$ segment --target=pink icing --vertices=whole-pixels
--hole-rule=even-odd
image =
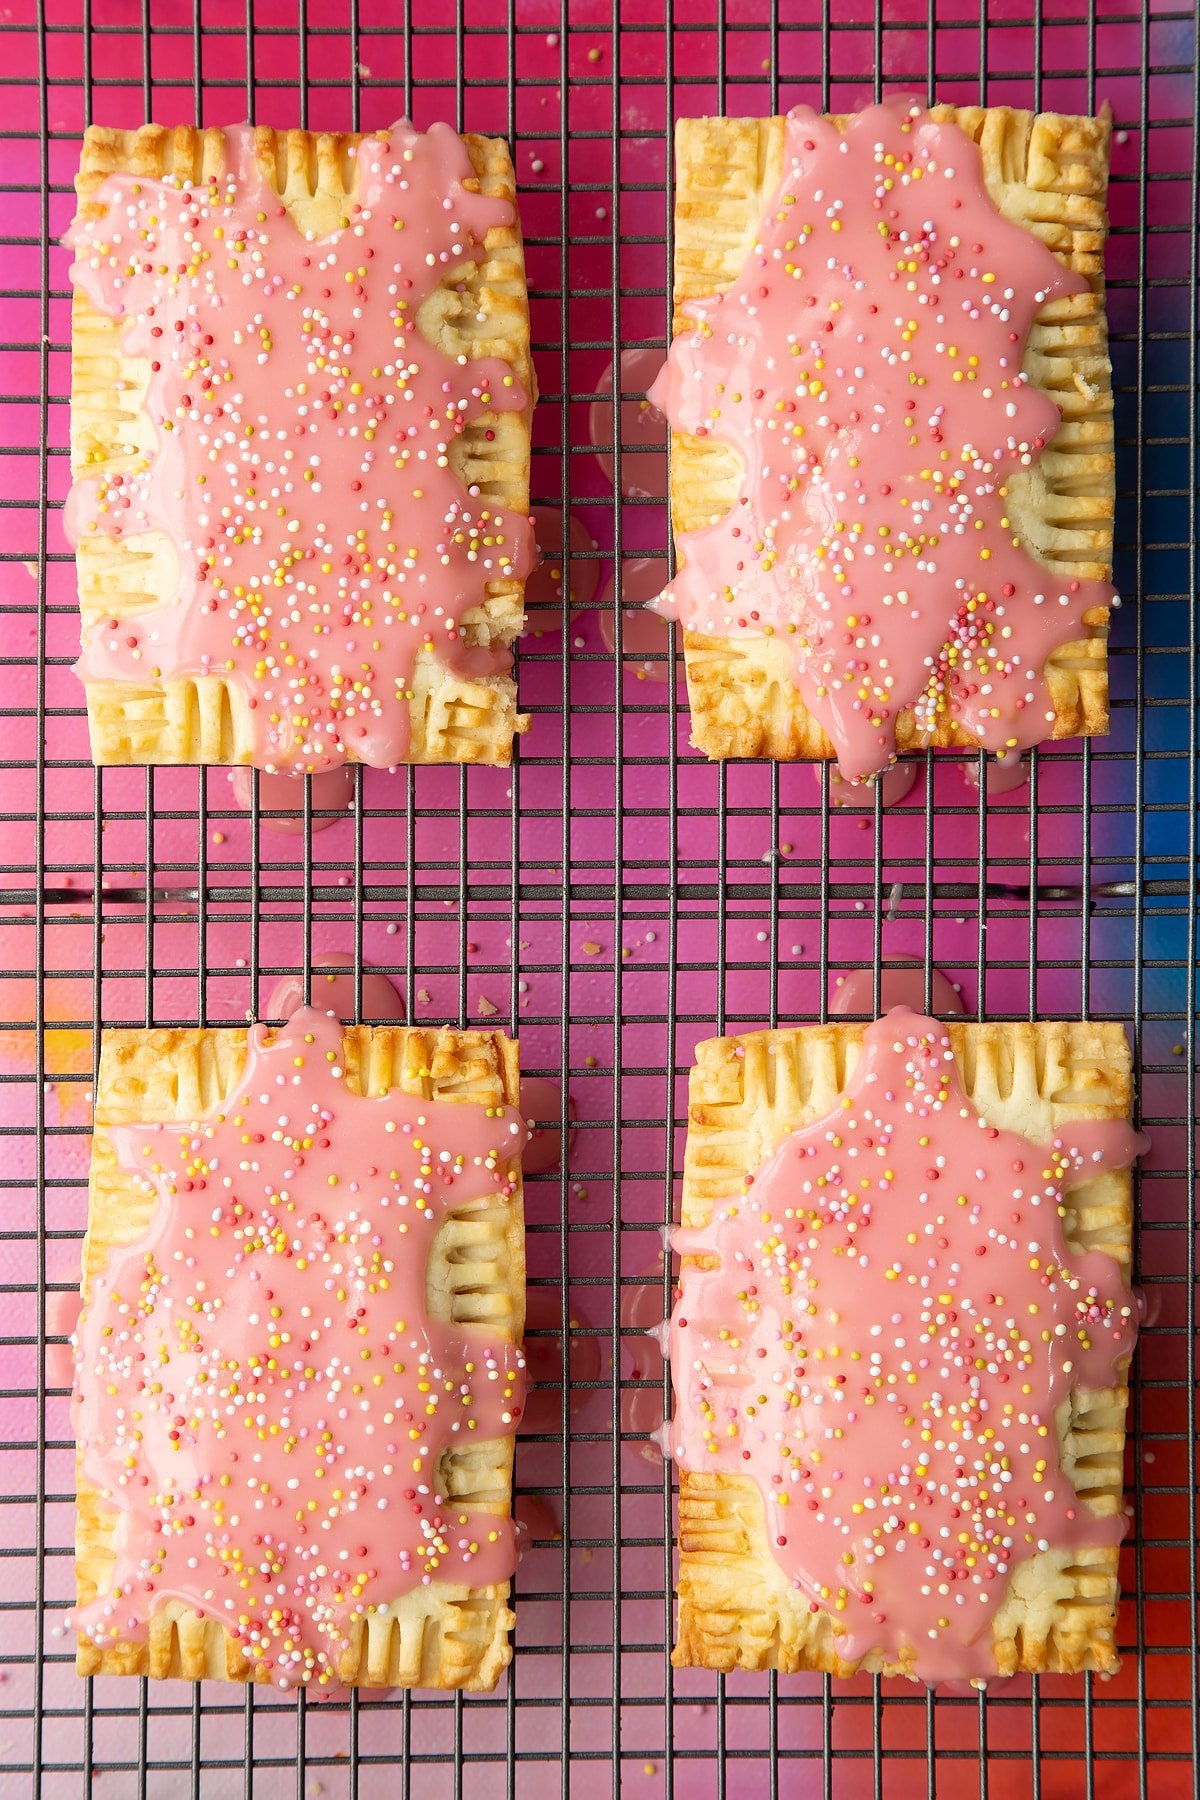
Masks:
[[[76,1290],[65,1291],[49,1290],[46,1299],[46,1336],[72,1338],[77,1328],[81,1306],[80,1293]],[[47,1387],[70,1388],[73,1380],[74,1359],[70,1344],[47,1343],[45,1354],[45,1378]]]
[[[636,617],[646,619],[656,635],[645,635],[644,641],[647,647],[652,645],[665,651],[667,639],[667,622],[655,614],[647,614],[641,611],[657,597],[668,580],[668,566],[665,556],[623,556],[617,571],[621,605],[631,609],[638,609]],[[625,629],[625,641],[631,641],[628,623]]]
[[[620,1320],[623,1333],[637,1334],[622,1336],[630,1382],[661,1384],[663,1372],[663,1346],[666,1330],[663,1314],[662,1258],[645,1268],[634,1282],[622,1284],[620,1298]],[[663,1430],[663,1401],[661,1386],[621,1386],[621,1428],[646,1440],[636,1446],[640,1456],[645,1461],[662,1464],[661,1441]]]
[[[843,773],[854,780],[886,767],[894,754],[896,717],[910,705],[923,738],[944,712],[994,752],[1039,742],[1052,719],[1042,668],[1054,648],[1085,635],[1083,613],[1114,601],[1110,585],[1053,575],[1015,540],[1005,512],[1005,478],[1034,462],[1059,428],[1059,409],[1020,372],[1033,315],[1046,301],[1087,290],[1033,234],[1002,217],[986,194],[977,147],[954,125],[936,123],[908,100],[890,99],[852,118],[844,134],[805,106],[787,116],[784,176],[741,273],[727,294],[688,303],[695,330],[678,335],[650,396],[676,429],[734,446],[747,470],[739,501],[726,516],[680,540],[686,562],[658,603],[700,634],[784,638],[802,700],[832,739]]]
[[[619,568],[620,602],[622,609],[622,648],[626,669],[632,667],[637,679],[665,685],[672,676],[667,621],[656,613],[647,610],[647,604],[658,595],[667,579],[667,563],[663,557],[635,557],[622,560]],[[616,651],[615,609],[607,608],[599,612],[600,637],[610,651]],[[676,662],[682,667],[682,657],[676,657]]]
[[[880,996],[878,1008],[875,1003],[873,971],[870,967],[857,969],[837,978],[828,1011],[835,1016],[886,1013],[900,1006],[919,1015],[925,1007],[925,964],[917,958],[893,956],[885,959],[880,971]],[[931,1011],[941,1018],[963,1016],[964,1009],[960,995],[946,976],[935,967],[932,972]]]
[[[514,1511],[519,1537],[523,1547],[530,1540],[549,1540],[560,1541],[562,1536],[562,1519],[560,1505],[556,1497],[522,1492],[514,1498]]]
[[[527,580],[525,591],[526,612],[543,614],[529,628],[535,632],[556,628],[561,622],[564,578],[567,571],[563,551],[562,511],[560,507],[534,506],[531,515],[541,560]],[[596,553],[597,545],[589,529],[575,513],[570,513],[568,544],[570,554],[568,610],[571,617],[594,602],[602,584],[604,565]]]
[[[523,1174],[541,1174],[554,1168],[561,1158],[560,1091],[556,1083],[539,1077],[527,1077],[521,1081],[519,1109],[527,1132],[521,1155]],[[354,958],[347,953],[323,952],[311,974],[311,1005],[342,1020],[353,1019],[355,1008]],[[373,1022],[404,1022],[404,1004],[391,979],[368,963],[362,963],[361,1016]],[[266,1016],[287,1019],[304,1005],[303,975],[289,974],[279,979],[267,1001]],[[575,1103],[568,1096],[568,1151],[574,1140]]]
[[[564,1350],[561,1291],[554,1287],[532,1286],[527,1290],[526,1353],[530,1389],[519,1428],[520,1435],[561,1436],[561,1388],[565,1378],[568,1388],[568,1411],[573,1418],[578,1414],[601,1376],[601,1355],[599,1337],[573,1304],[569,1316],[568,1350]]]
[[[521,1081],[520,1110],[529,1133],[522,1156],[523,1173],[538,1174],[548,1172],[558,1165],[562,1153],[561,1112],[561,1090],[558,1084],[542,1077],[526,1077]],[[574,1140],[576,1110],[573,1098],[568,1093],[568,1156]]]
[[[73,1613],[75,1628],[101,1646],[111,1637],[144,1639],[149,1617],[169,1597],[218,1620],[280,1686],[331,1680],[355,1620],[431,1580],[482,1587],[506,1581],[516,1564],[512,1521],[462,1507],[437,1490],[438,1459],[451,1446],[513,1434],[525,1403],[522,1352],[489,1328],[442,1325],[426,1311],[426,1266],[435,1233],[447,1213],[504,1201],[525,1131],[515,1111],[415,1099],[396,1090],[376,1099],[357,1096],[342,1079],[340,1027],[323,1013],[302,1009],[277,1035],[252,1027],[242,1081],[218,1111],[193,1125],[118,1125],[109,1131],[119,1165],[152,1185],[159,1201],[145,1234],[110,1255],[79,1321],[73,1415],[85,1475],[117,1513],[111,1590]]]
[[[295,774],[260,772],[258,796],[260,824],[280,835],[302,835],[305,829],[304,810],[304,777]],[[314,835],[339,822],[336,812],[346,812],[353,802],[355,777],[349,765],[324,770],[311,778],[311,830]],[[254,775],[249,767],[240,764],[229,771],[229,780],[235,802],[243,811],[251,812]]]
[[[902,803],[916,785],[919,769],[917,762],[910,760],[893,764],[871,781],[847,780],[836,765],[829,766],[829,793],[831,806],[839,810],[874,810],[877,788],[881,794],[881,802],[884,808]],[[823,785],[825,764],[813,764],[813,773],[818,784]]]
[[[988,760],[985,773],[985,792],[987,799],[1015,791],[1029,784],[1029,765],[1027,759],[1016,754],[1010,754],[1002,757]],[[968,784],[978,791],[979,783],[979,771],[977,763],[968,761],[961,765],[964,777]]]
[[[615,487],[615,460],[611,447],[614,441],[615,421],[619,421],[621,456],[621,490],[623,497],[667,499],[667,429],[663,414],[646,393],[663,367],[663,351],[649,346],[635,346],[621,351],[619,384],[622,396],[617,407],[613,405],[614,371],[610,362],[597,382],[597,397],[589,408],[589,433],[593,446],[597,447],[597,460],[608,481]]]
[[[352,1020],[355,1015],[356,988],[353,956],[347,953],[323,952],[314,960],[310,988],[313,1006],[342,1020]],[[362,965],[361,994],[361,1017],[372,1022],[403,1022],[405,1015],[403,1002],[391,979],[365,961]],[[288,1019],[305,1005],[303,974],[293,973],[281,977],[268,996],[265,1013],[268,1018]]]
[[[512,205],[465,191],[472,164],[457,134],[442,124],[423,134],[402,123],[358,145],[358,198],[346,202],[344,225],[323,239],[306,238],[257,168],[251,127],[226,127],[227,173],[202,182],[110,175],[95,195],[102,217],[77,217],[69,234],[73,280],[99,311],[128,320],[123,349],[149,363],[148,409],[158,429],[158,449],[145,467],[79,478],[68,497],[64,521],[73,544],[95,531],[120,539],[165,532],[178,560],[178,591],[169,603],[89,631],[77,669],[88,680],[224,673],[245,696],[258,766],[311,773],[351,757],[381,767],[403,760],[409,743],[406,697],[420,647],[467,674],[507,667],[507,651],[465,644],[461,622],[495,578],[524,575],[533,561],[529,520],[501,514],[455,476],[446,454],[467,421],[489,411],[521,410],[528,398],[508,366],[494,359],[456,364],[417,330],[418,308],[437,286],[479,257],[487,230],[511,222]]]
[[[1067,1251],[1059,1212],[1063,1190],[1106,1169],[1128,1167],[1146,1143],[1120,1120],[1068,1125],[1048,1148],[989,1125],[964,1095],[948,1038],[939,1022],[899,1009],[868,1027],[851,1077],[834,1110],[791,1134],[702,1230],[677,1232],[674,1246],[686,1256],[716,1259],[709,1269],[685,1262],[669,1335],[677,1409],[668,1442],[682,1468],[749,1476],[763,1495],[769,1541],[786,1577],[840,1628],[839,1653],[851,1664],[875,1650],[931,1682],[993,1675],[990,1625],[1014,1567],[1042,1547],[1109,1544],[1123,1537],[1125,1518],[1093,1514],[1061,1471],[1052,1411],[1072,1387],[1109,1384],[1136,1335],[1136,1306],[1111,1257]]]

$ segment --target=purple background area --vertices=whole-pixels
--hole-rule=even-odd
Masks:
[[[462,0],[460,31],[443,0],[413,4],[410,64],[401,7],[363,0],[355,49],[341,0],[310,0],[303,51],[294,3],[254,7],[253,100],[258,122],[335,128],[445,118],[513,140],[528,254],[539,385],[533,499],[575,510],[601,549],[608,607],[620,558],[665,549],[662,500],[614,501],[588,435],[589,405],[616,347],[665,341],[670,117],[710,110],[761,114],[802,100],[846,111],[872,98],[874,77],[946,99],[1086,110],[1107,99],[1115,112],[1109,272],[1120,451],[1119,582],[1130,603],[1115,622],[1113,735],[1038,758],[1036,815],[1025,791],[984,813],[953,755],[926,758],[913,797],[884,818],[834,817],[811,767],[707,766],[687,746],[686,700],[613,659],[590,612],[568,629],[545,615],[520,651],[520,698],[533,717],[515,769],[363,774],[352,817],[309,839],[257,834],[231,804],[225,771],[92,771],[73,660],[78,643],[73,574],[57,515],[67,485],[68,301],[63,233],[83,120],[223,123],[247,117],[246,13],[222,0],[152,0],[149,44],[133,0],[94,0],[88,39],[78,3],[49,0],[43,38],[31,0],[13,0],[0,73],[0,210],[3,252],[0,658],[0,1521],[0,1790],[24,1793],[40,1756],[42,1794],[78,1794],[91,1765],[100,1795],[242,1794],[248,1730],[257,1794],[302,1793],[348,1795],[356,1745],[362,1794],[398,1792],[406,1742],[421,1798],[562,1781],[576,1797],[741,1794],[864,1794],[902,1791],[936,1746],[938,1795],[975,1793],[985,1743],[992,1797],[1042,1794],[1081,1795],[1090,1756],[1106,1797],[1189,1793],[1196,1671],[1192,1600],[1190,1085],[1195,758],[1188,458],[1195,446],[1188,334],[1195,302],[1194,33],[1188,8],[1063,0],[1035,28],[1024,0],[937,4],[934,36],[919,0],[838,3],[824,32],[817,0],[780,0],[777,49],[767,0],[680,0],[668,30],[661,0],[624,5],[619,32],[600,2]],[[568,1439],[522,1443],[518,1483],[546,1500],[563,1537],[538,1539],[521,1564],[515,1669],[496,1697],[313,1705],[170,1684],[141,1697],[137,1683],[77,1683],[61,1618],[71,1590],[72,1456],[60,1354],[43,1377],[43,1336],[78,1272],[95,1022],[240,1022],[280,973],[357,945],[364,957],[393,972],[416,1020],[475,1020],[483,1002],[520,1033],[524,1068],[568,1082],[581,1121],[569,1171],[529,1182],[530,1280],[600,1342]],[[1157,1319],[1143,1339],[1129,1468],[1141,1528],[1125,1554],[1124,1673],[1112,1683],[1019,1682],[980,1707],[890,1684],[784,1681],[668,1673],[670,1490],[637,1441],[662,1404],[651,1351],[630,1331],[618,1346],[619,1288],[655,1264],[678,1182],[686,1076],[695,1041],[719,1028],[819,1018],[837,972],[886,955],[929,955],[981,1014],[1126,1018],[1136,1026],[1143,1114],[1155,1141],[1141,1189],[1140,1272]],[[1031,877],[1077,890],[1063,902],[980,901],[988,879],[1027,888]],[[195,901],[92,905],[92,886],[139,887],[205,892]],[[1138,876],[1150,884],[1143,904],[1094,890]],[[39,906],[39,891],[73,887],[80,900]],[[932,881],[965,883],[960,896],[927,898]],[[892,918],[876,897],[905,882]]]

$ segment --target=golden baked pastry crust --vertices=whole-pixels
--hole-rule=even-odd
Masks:
[[[234,1089],[245,1063],[245,1029],[110,1030],[104,1034],[97,1087],[81,1292],[85,1298],[110,1249],[137,1237],[148,1224],[154,1199],[116,1163],[108,1128],[121,1123],[194,1120],[206,1116]],[[437,1583],[416,1588],[362,1624],[337,1673],[345,1685],[490,1690],[511,1658],[509,1583],[479,1588]],[[372,1096],[396,1087],[411,1095],[477,1105],[518,1104],[518,1046],[498,1031],[346,1026],[343,1030],[343,1065],[352,1088]],[[427,1301],[432,1318],[443,1322],[488,1323],[519,1342],[524,1326],[526,1276],[519,1158],[514,1163],[515,1192],[510,1200],[447,1215],[435,1237],[428,1264]],[[152,1616],[147,1643],[123,1641],[103,1650],[80,1638],[75,1664],[80,1675],[112,1674],[238,1681],[270,1679],[262,1665],[252,1667],[220,1624],[176,1602],[167,1602]],[[510,1516],[514,1441],[511,1436],[445,1452],[440,1467],[446,1494],[478,1511]],[[98,1490],[82,1479],[77,1458],[76,1603],[85,1605],[106,1588],[111,1571],[113,1513]]]
[[[511,366],[530,398],[525,412],[484,414],[470,423],[450,453],[457,474],[505,512],[529,514],[530,417],[535,392],[520,220],[511,225],[488,232],[483,260],[450,272],[417,314],[421,333],[451,356],[501,358]],[[98,764],[249,764],[253,754],[242,691],[218,675],[132,682],[90,681],[85,684],[93,760]],[[78,289],[72,304],[71,468],[73,477],[116,472],[153,453],[156,427],[143,406],[149,365],[121,352],[122,322],[98,312]],[[517,710],[515,682],[509,675],[471,679],[452,673],[422,647],[414,670],[409,762],[509,764],[513,736],[529,723]],[[303,230],[328,231],[340,217],[344,196],[353,193],[357,165],[348,154],[361,135],[256,129],[258,164]],[[103,618],[130,616],[171,600],[175,591],[175,552],[162,532],[116,540],[94,532],[77,549],[79,600],[84,631]],[[146,125],[133,132],[95,126],[87,129],[75,185],[81,214],[99,211],[93,197],[108,174],[126,172],[150,176],[219,172],[225,164],[222,130]],[[482,605],[465,614],[466,640],[478,644],[510,644],[524,627],[522,580],[492,581]],[[482,193],[516,203],[515,176],[504,141],[468,134],[464,140]]]
[[[1038,236],[1064,264],[1088,278],[1091,291],[1050,302],[1035,317],[1023,365],[1034,383],[1063,407],[1063,427],[1033,467],[1008,480],[1010,507],[1020,535],[1033,553],[1056,572],[1107,579],[1111,574],[1115,479],[1112,395],[1103,282],[1110,119],[943,105],[930,109],[935,119],[954,122],[980,146],[985,183],[997,209]],[[691,328],[682,304],[729,288],[741,270],[763,212],[782,175],[786,121],[775,119],[684,119],[677,123],[673,333]],[[709,757],[831,758],[834,748],[803,703],[790,675],[789,653],[780,640],[719,637],[683,632],[694,744]],[[1055,652],[1045,666],[1056,737],[1104,734],[1108,728],[1107,611],[1094,607],[1086,616],[1090,636]],[[715,439],[672,433],[671,508],[675,538],[706,525],[736,504],[742,466],[735,451]],[[978,745],[947,715],[940,715],[934,743]],[[908,710],[896,722],[900,751],[925,745]]]
[[[767,1542],[761,1496],[749,1479],[684,1471],[680,1473],[677,1666],[820,1671],[847,1677],[857,1669],[839,1658],[832,1614],[816,1612],[789,1585]],[[829,1109],[853,1068],[865,1026],[849,1022],[758,1032],[700,1043],[691,1076],[682,1208],[684,1227],[703,1227],[719,1201],[738,1191],[744,1175],[758,1167],[790,1132]],[[966,1091],[992,1123],[1044,1143],[1068,1120],[1128,1118],[1132,1100],[1131,1057],[1124,1029],[1115,1023],[950,1023],[947,1027]],[[1113,1634],[1119,1596],[1118,1546],[1036,1554],[1018,1566],[992,1623],[996,1673],[1113,1671],[1120,1665]],[[1121,1509],[1127,1389],[1074,1390],[1055,1412],[1063,1468],[1085,1502],[1100,1515]],[[1067,1192],[1066,1243],[1108,1252],[1129,1281],[1132,1243],[1132,1176],[1124,1170],[1094,1177]],[[870,1656],[859,1666],[873,1673],[907,1672]]]

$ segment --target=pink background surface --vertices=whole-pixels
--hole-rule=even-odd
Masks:
[[[819,5],[781,0],[776,52],[766,0],[681,0],[669,33],[658,0],[624,6],[619,32],[602,3],[463,0],[461,35],[442,0],[413,5],[410,65],[400,7],[363,3],[355,57],[344,4],[311,0],[303,56],[294,3],[254,7],[253,98],[259,122],[342,128],[445,117],[513,140],[528,254],[539,382],[533,498],[577,512],[605,559],[600,605],[613,605],[613,559],[664,551],[662,500],[636,497],[618,511],[589,437],[588,410],[616,346],[664,343],[670,116],[702,111],[762,113],[803,100],[848,109],[872,97],[874,78],[961,101],[988,100],[1083,111],[1107,98],[1115,109],[1110,296],[1121,462],[1118,579],[1130,603],[1115,623],[1113,736],[1086,751],[1071,743],[1039,757],[1036,822],[1025,790],[983,813],[955,758],[924,759],[913,796],[886,817],[830,817],[811,768],[709,767],[688,750],[685,696],[620,669],[589,610],[564,637],[553,614],[521,646],[519,688],[533,721],[514,771],[365,773],[350,818],[309,839],[258,834],[232,806],[225,771],[92,771],[72,659],[77,648],[73,574],[57,515],[66,486],[69,311],[62,234],[83,120],[227,123],[248,115],[245,13],[216,1],[154,0],[147,60],[138,5],[95,0],[89,41],[78,4],[50,0],[43,54],[29,0],[14,0],[0,75],[4,451],[0,466],[0,1294],[0,1790],[58,1795],[81,1792],[89,1764],[101,1795],[242,1794],[249,1741],[255,1794],[349,1793],[356,1746],[362,1794],[397,1792],[407,1743],[415,1795],[490,1794],[532,1779],[581,1795],[714,1795],[899,1793],[915,1782],[945,1797],[977,1792],[982,1741],[992,1796],[1083,1794],[1090,1752],[1105,1796],[1190,1793],[1194,1686],[1190,1292],[1188,827],[1196,774],[1189,704],[1188,325],[1194,303],[1194,43],[1188,10],[1100,3],[1090,72],[1085,5],[1066,0],[1036,30],[1023,3],[938,5],[932,41],[923,4],[841,4],[823,38]],[[521,1446],[519,1486],[544,1498],[561,1537],[536,1539],[521,1565],[515,1667],[495,1698],[366,1699],[352,1710],[227,1691],[76,1682],[61,1619],[71,1590],[72,1456],[60,1354],[43,1374],[43,1337],[78,1272],[95,1022],[239,1022],[281,972],[354,947],[360,916],[362,955],[393,972],[414,1019],[476,1019],[482,1001],[520,1033],[525,1069],[568,1082],[581,1121],[569,1169],[529,1183],[530,1275],[547,1321],[563,1298],[600,1356],[580,1356],[572,1430]],[[1125,1554],[1124,1673],[1110,1684],[1026,1680],[978,1704],[861,1679],[827,1696],[818,1680],[716,1679],[667,1669],[670,1491],[636,1440],[662,1410],[651,1350],[630,1330],[618,1341],[619,1289],[656,1261],[678,1183],[686,1070],[696,1041],[721,1027],[818,1018],[835,975],[880,952],[932,957],[981,1013],[1119,1017],[1136,1025],[1143,1114],[1155,1140],[1141,1190],[1140,1268],[1157,1320],[1144,1336],[1129,1463],[1140,1527]],[[986,879],[1027,887],[1032,875],[1076,890],[1062,903],[979,902]],[[93,885],[142,888],[205,890],[206,900],[91,904]],[[1157,885],[1144,905],[1101,896],[1087,918],[1080,890],[1140,873]],[[78,904],[49,904],[39,932],[39,889],[78,888]],[[927,898],[932,881],[965,883],[958,897]],[[875,896],[904,881],[893,918]]]

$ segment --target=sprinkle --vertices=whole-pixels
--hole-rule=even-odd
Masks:
[[[990,1125],[966,1097],[944,1026],[898,1008],[867,1028],[861,1055],[833,1108],[793,1132],[700,1229],[675,1244],[685,1255],[669,1334],[677,1409],[671,1431],[674,1454],[684,1468],[750,1477],[763,1496],[769,1540],[783,1572],[815,1612],[835,1613],[847,1634],[842,1651],[851,1663],[877,1649],[892,1664],[912,1655],[928,1681],[991,1674],[990,1647],[981,1666],[979,1625],[1001,1603],[1012,1567],[1046,1545],[1064,1550],[1119,1542],[1124,1520],[1081,1507],[1063,1470],[1051,1414],[1063,1391],[1112,1385],[1133,1343],[1136,1308],[1115,1264],[1100,1252],[1076,1269],[1063,1236],[1061,1196],[1072,1169],[1127,1169],[1140,1142],[1121,1120],[1064,1125],[1052,1145],[1039,1147]]]
[[[738,502],[691,546],[659,604],[668,615],[699,634],[780,641],[804,705],[832,740],[843,776],[855,781],[886,771],[895,758],[897,720],[907,712],[919,743],[936,742],[947,726],[997,754],[1040,742],[1055,720],[1042,669],[1054,649],[1083,635],[1086,607],[1110,608],[1117,598],[1108,582],[1056,578],[1023,546],[1010,515],[1006,479],[1036,462],[1060,426],[1059,408],[1023,376],[1021,362],[1034,314],[1047,299],[1084,293],[1087,279],[1066,269],[1036,237],[999,214],[983,185],[978,158],[959,130],[892,98],[853,117],[843,131],[803,106],[787,116],[782,178],[732,288],[695,306],[695,328],[676,335],[653,397],[676,430],[730,443],[746,473]]]
[[[475,1587],[510,1577],[516,1562],[511,1521],[472,1513],[436,1485],[439,1458],[461,1428],[488,1439],[512,1433],[524,1410],[524,1359],[499,1326],[473,1328],[469,1346],[426,1314],[424,1267],[444,1214],[463,1205],[504,1206],[523,1131],[517,1115],[496,1104],[465,1106],[393,1091],[365,1099],[341,1061],[342,1027],[327,1014],[303,1008],[277,1034],[252,1026],[240,1083],[209,1117],[185,1124],[129,1124],[114,1129],[113,1148],[121,1167],[154,1190],[157,1212],[144,1235],[114,1249],[93,1281],[77,1333],[79,1404],[104,1502],[126,1518],[110,1586],[74,1612],[73,1627],[94,1645],[142,1631],[162,1591],[222,1623],[247,1657],[281,1687],[329,1684],[362,1620],[433,1577]]]
[[[463,190],[471,165],[459,136],[442,124],[423,135],[400,123],[357,146],[355,196],[331,236],[307,239],[258,171],[247,126],[225,128],[230,173],[204,180],[108,175],[70,230],[76,269],[95,307],[112,318],[127,314],[151,346],[144,411],[172,450],[132,461],[98,452],[71,492],[82,535],[123,540],[148,530],[165,532],[178,555],[179,592],[130,621],[102,620],[86,632],[80,668],[88,678],[125,682],[219,673],[242,694],[254,764],[271,773],[344,769],[348,757],[386,768],[406,760],[414,672],[419,657],[447,663],[462,651],[464,617],[494,580],[524,576],[534,561],[531,522],[499,512],[457,476],[451,450],[480,414],[524,408],[526,396],[509,367],[494,359],[454,360],[415,329],[420,306],[448,276],[468,263],[489,229],[512,220],[512,203]]]

